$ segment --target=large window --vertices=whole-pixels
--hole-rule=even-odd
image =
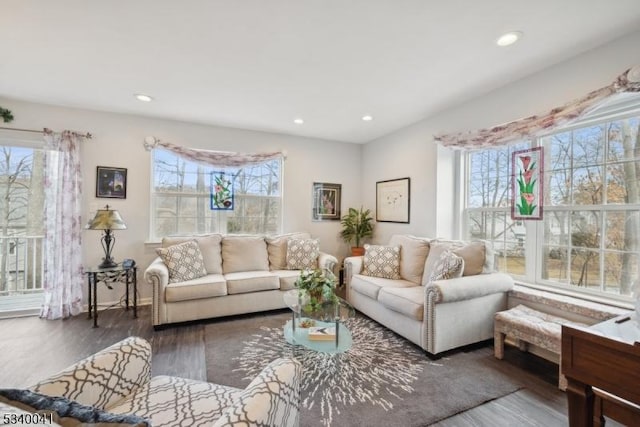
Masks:
[[[536,140],[499,149],[474,152],[467,154],[467,193],[464,220],[467,237],[491,240],[499,256],[498,268],[502,271],[513,274],[526,281],[604,295],[629,297],[639,272],[640,194],[640,115],[636,112],[583,123]],[[544,217],[542,221],[513,221],[510,216],[511,194],[510,180],[511,154],[514,150],[540,145],[544,148],[545,161],[544,180]]]
[[[268,234],[280,232],[281,227],[281,215],[282,203],[281,184],[282,164],[281,160],[274,160],[258,165],[234,169],[206,166],[186,160],[166,150],[154,149],[153,154],[152,212],[151,240],[158,240],[167,235],[217,232],[222,233],[257,233]],[[233,181],[234,195],[234,210],[211,210],[211,191],[216,186],[215,178],[222,172]]]

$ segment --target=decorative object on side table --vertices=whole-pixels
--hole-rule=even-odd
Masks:
[[[315,269],[302,271],[295,283],[296,288],[308,296],[308,303],[301,307],[303,311],[313,312],[319,310],[322,306],[323,302],[333,302],[337,298],[335,294],[336,280],[335,275],[328,270]]]
[[[117,266],[111,255],[115,241],[115,237],[112,233],[112,230],[122,230],[127,228],[126,225],[117,210],[109,209],[109,205],[105,205],[105,209],[97,210],[95,217],[86,225],[86,229],[97,230],[102,230],[103,234],[101,242],[105,255],[102,262],[99,266],[99,268],[113,268]]]
[[[354,208],[349,208],[348,213],[341,218],[342,230],[339,234],[346,243],[355,242],[355,246],[351,247],[352,256],[362,256],[364,253],[364,249],[361,245],[361,242],[364,238],[371,237],[373,230],[371,211],[368,209],[364,211],[362,206],[359,211]]]

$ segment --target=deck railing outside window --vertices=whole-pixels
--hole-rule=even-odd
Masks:
[[[42,291],[43,263],[43,240],[44,236],[0,236],[0,296],[16,295],[32,293]]]

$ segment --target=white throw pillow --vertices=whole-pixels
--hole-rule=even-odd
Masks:
[[[433,269],[428,279],[428,283],[439,280],[447,280],[462,277],[464,269],[465,263],[464,259],[449,250],[445,250],[441,255],[433,267]]]
[[[222,244],[222,265],[224,274],[249,271],[269,271],[269,265],[267,247],[264,237],[252,235],[228,235],[223,237]]]
[[[364,244],[365,251],[362,274],[368,276],[391,279],[400,279],[400,246],[392,246],[374,245]]]
[[[317,262],[319,254],[319,242],[315,239],[289,239],[287,242],[287,253],[286,257],[287,265],[287,269],[292,270],[298,270],[315,269],[319,266]]]
[[[161,257],[169,272],[169,283],[182,282],[205,276],[207,272],[204,265],[204,261],[198,243],[194,240],[163,248],[157,248],[156,252]]]

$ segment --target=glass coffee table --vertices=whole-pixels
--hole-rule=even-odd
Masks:
[[[352,334],[343,322],[355,315],[355,309],[345,300],[336,296],[336,300],[323,303],[319,309],[312,311],[304,310],[308,300],[308,295],[295,289],[285,292],[284,301],[292,311],[292,319],[287,322],[284,327],[284,335],[287,342],[294,345],[300,345],[315,351],[329,353],[342,353],[348,350],[352,344]],[[312,321],[314,327],[335,328],[335,339],[323,340],[313,340],[308,337],[308,327],[301,327],[304,321]]]

